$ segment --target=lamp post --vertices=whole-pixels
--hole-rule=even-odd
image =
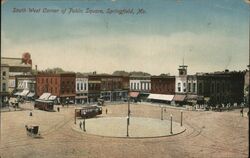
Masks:
[[[129,95],[130,92],[128,87],[128,97],[127,95],[128,99],[128,108],[127,121],[127,137],[129,137],[129,129],[130,119],[129,121],[130,117],[130,93]]]
[[[76,108],[75,111],[75,115],[74,122],[76,125]]]
[[[181,127],[183,124],[183,111],[181,109]]]
[[[172,114],[169,116],[171,117],[170,120],[170,134],[173,134],[172,129]]]
[[[161,105],[161,120],[163,120],[163,105]]]
[[[128,124],[129,126],[130,122],[129,120],[131,111],[130,110],[130,98],[129,89],[128,92]]]
[[[86,132],[85,124],[86,112],[84,112],[83,115],[84,115],[83,128],[84,132]]]
[[[127,137],[129,137],[129,116],[127,116]]]

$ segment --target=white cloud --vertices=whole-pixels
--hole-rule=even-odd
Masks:
[[[185,63],[189,65],[189,70],[193,73],[197,71],[213,71],[222,70],[226,68],[235,69],[244,69],[248,63],[248,42],[243,39],[228,37],[213,33],[205,34],[196,34],[188,32],[183,32],[181,33],[177,33],[170,36],[148,35],[133,35],[129,34],[125,35],[107,36],[100,36],[84,37],[72,39],[68,39],[55,41],[42,41],[34,43],[17,44],[13,43],[7,38],[5,34],[3,36],[3,48],[2,46],[4,56],[13,56],[17,57],[21,56],[21,52],[27,51],[31,53],[34,64],[37,64],[40,69],[44,69],[48,67],[60,67],[69,70],[85,72],[98,70],[96,72],[112,72],[115,70],[125,70],[129,71],[138,70],[149,72],[153,74],[167,73],[176,74],[177,72],[178,65],[182,63],[182,57],[185,56]]]

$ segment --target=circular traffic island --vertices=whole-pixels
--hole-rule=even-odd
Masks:
[[[74,130],[88,134],[89,134],[108,137],[116,137],[120,138],[124,137],[129,138],[147,138],[162,137],[175,135],[183,132],[187,129],[183,126],[180,126],[180,123],[174,122],[172,122],[172,133],[171,130],[171,124],[170,120],[163,120],[150,118],[136,117],[130,117],[129,121],[129,125],[127,127],[127,117],[102,117],[100,118],[96,118],[86,119],[85,122],[85,132],[84,129],[84,120],[82,119],[77,120],[76,124],[72,125]],[[81,123],[81,128],[80,126]]]

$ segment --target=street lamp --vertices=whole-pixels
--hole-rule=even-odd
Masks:
[[[129,137],[129,116],[127,116],[127,137]]]
[[[170,134],[173,134],[172,127],[172,114],[169,116],[171,117],[170,120]]]
[[[131,114],[130,107],[130,98],[129,89],[128,92],[128,117],[129,118],[130,118],[130,112]],[[128,118],[128,121],[128,126],[130,122]]]
[[[74,122],[76,125],[76,110],[78,109],[75,109],[75,115]]]
[[[84,132],[86,132],[85,123],[86,116],[86,112],[84,112],[83,115],[84,115],[83,128]]]
[[[183,111],[181,109],[181,127],[183,124]]]
[[[161,120],[163,120],[163,105],[161,105]]]

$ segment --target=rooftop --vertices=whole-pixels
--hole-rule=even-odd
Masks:
[[[32,67],[32,65],[23,63],[22,60],[22,58],[16,58],[2,57],[1,60],[1,65],[7,65],[11,67]]]

